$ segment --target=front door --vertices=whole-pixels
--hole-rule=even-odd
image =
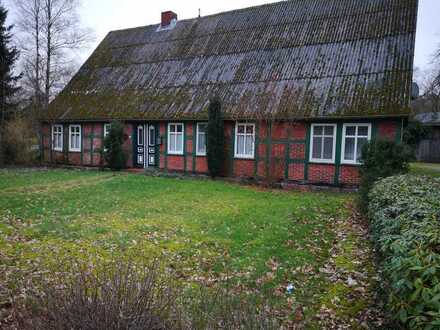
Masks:
[[[136,152],[137,156],[136,158],[137,164],[136,162],[137,167],[145,168],[154,167],[156,166],[156,126],[153,124],[138,124],[137,127],[137,132],[136,136],[137,140],[137,145]]]

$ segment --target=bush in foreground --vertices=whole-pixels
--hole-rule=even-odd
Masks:
[[[6,122],[0,133],[2,136],[0,148],[3,157],[5,164],[12,165],[31,165],[36,163],[38,158],[38,149],[39,141],[35,130],[32,126],[31,121],[24,118],[17,117]]]
[[[360,207],[363,212],[367,211],[369,200],[369,193],[375,182],[380,179],[399,174],[407,173],[409,169],[409,162],[413,159],[412,150],[406,145],[387,140],[375,140],[365,145],[362,151],[362,165],[360,169],[361,180],[359,193],[360,203]]]
[[[256,306],[243,297],[234,296],[231,292],[220,290],[213,292],[206,289],[183,288],[169,275],[156,263],[143,266],[123,261],[117,261],[89,271],[87,265],[72,266],[72,272],[59,274],[50,280],[44,278],[27,290],[29,296],[24,300],[17,303],[18,307],[15,316],[20,329],[60,329],[101,329],[105,330],[134,329],[155,329],[277,329],[276,325],[264,311],[259,311]]]
[[[440,329],[440,180],[431,178],[406,175],[387,178],[377,183],[370,193],[369,216],[371,220],[372,237],[377,248],[380,258],[379,264],[383,274],[389,309],[392,315],[403,325],[412,329]]]

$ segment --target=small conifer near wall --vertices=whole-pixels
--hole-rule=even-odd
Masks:
[[[209,173],[212,178],[217,177],[221,175],[224,161],[224,124],[222,116],[221,103],[220,99],[217,97],[215,97],[210,100],[209,109],[209,116],[207,134],[207,153],[208,167]]]
[[[104,157],[109,167],[113,170],[118,171],[126,167],[127,156],[123,150],[124,136],[124,132],[122,123],[116,121],[111,124],[111,128],[109,133],[104,141]]]

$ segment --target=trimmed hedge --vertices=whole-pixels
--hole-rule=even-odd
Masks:
[[[370,201],[368,211],[371,222],[372,237],[379,255],[379,265],[383,278],[384,288],[388,298],[388,307],[390,312],[403,327],[414,329],[440,329],[440,179],[409,175],[402,175],[387,178],[380,181],[373,188],[369,196]]]

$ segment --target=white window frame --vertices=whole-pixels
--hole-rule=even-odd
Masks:
[[[105,141],[105,138],[110,134],[111,124],[109,123],[107,123],[103,125],[103,137]],[[104,147],[103,149],[106,153],[108,149]],[[101,142],[104,144],[104,141]],[[107,130],[108,127],[108,132]]]
[[[337,124],[320,123],[316,123],[311,125],[310,139],[309,144],[310,142],[310,150],[309,161],[313,163],[333,164],[335,163],[336,153],[336,146],[337,128]],[[314,127],[317,127],[315,126],[332,127],[333,127],[333,142],[332,155],[332,159],[313,158],[313,149]],[[321,147],[324,148],[324,142]],[[324,133],[323,137],[327,136]]]
[[[145,136],[145,129],[144,125],[138,125],[137,128],[137,142],[138,146],[144,146],[146,145]],[[142,139],[142,143],[139,143],[141,139],[140,140],[140,136]]]
[[[342,140],[341,165],[342,164],[361,165],[361,162],[356,161],[357,154],[358,138],[358,127],[368,127],[368,141],[371,141],[372,127],[371,123],[344,123],[343,127]],[[346,129],[350,126],[355,126],[356,128],[356,133],[355,137],[350,135],[349,137],[355,138],[355,147],[354,152],[355,160],[345,160],[345,153],[346,133]],[[362,137],[366,137],[364,136],[359,136]]]
[[[64,136],[63,125],[58,124],[54,124],[53,126],[52,124],[52,149],[55,151],[62,152],[63,150],[63,140]],[[62,134],[61,135],[61,144],[60,146],[56,146],[55,143],[55,134]],[[57,132],[55,133],[55,129],[60,129],[60,132]]]
[[[103,130],[104,130],[103,133],[104,139],[109,135],[111,127],[111,124],[107,123],[105,125],[104,123]],[[108,132],[107,130],[108,127]]]
[[[208,124],[207,122],[199,122],[201,123],[197,123],[196,136],[196,156],[206,156],[207,154],[207,141],[206,136],[207,138],[207,132],[203,133],[205,136],[205,152],[199,152],[199,132],[200,134],[199,127],[201,125],[206,125],[206,129]]]
[[[236,122],[235,129],[234,153],[234,157],[238,159],[254,159],[255,157],[255,133],[256,135],[255,128],[255,124],[253,123],[248,123]],[[245,137],[251,135],[246,133],[246,129],[249,125],[253,128],[252,139],[253,144],[252,153],[250,154],[242,154],[238,152],[238,143],[237,143],[239,134],[240,135],[245,136]],[[238,127],[244,125],[245,127],[245,133],[238,133]]]
[[[167,149],[167,153],[170,155],[184,155],[185,143],[185,128],[183,123],[168,123],[168,129]],[[170,145],[171,135],[174,134],[177,136],[179,134],[183,135],[182,136],[182,147],[181,151],[172,150],[170,149],[171,143]],[[176,133],[171,133],[170,127],[173,125],[177,126],[181,126],[182,127],[182,131],[181,133],[175,132]],[[175,145],[177,146],[177,137]]]
[[[81,152],[82,140],[82,129],[81,125],[69,125],[69,152]],[[72,129],[75,128],[79,128],[79,148],[72,148],[71,144],[72,142]]]
[[[153,125],[148,125],[148,145],[152,147],[156,145],[156,127]],[[153,131],[153,140],[151,135],[152,134]]]

